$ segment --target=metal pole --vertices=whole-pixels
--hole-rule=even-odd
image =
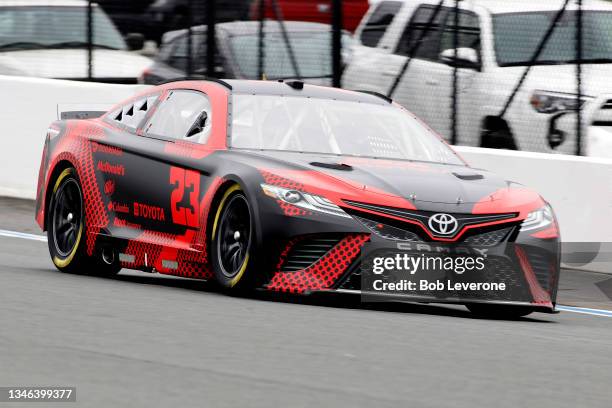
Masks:
[[[259,21],[258,36],[258,79],[262,80],[265,79],[264,64],[265,55],[264,44],[264,40],[265,32],[264,34],[265,24],[265,0],[259,0],[259,4],[258,17]]]
[[[292,45],[291,45],[289,36],[286,27],[282,13],[282,11],[278,3],[278,0],[271,0],[273,12],[276,19],[278,21],[281,32],[281,34],[286,45],[291,64],[297,78],[301,80],[301,76],[299,68]]]
[[[342,63],[342,47],[343,9],[342,0],[332,0],[332,75],[332,86],[337,87],[341,87]]]
[[[89,0],[87,10],[87,47],[88,69],[88,79],[90,82],[93,78],[93,44],[94,40],[93,35],[93,4],[92,0]]]
[[[441,10],[445,0],[441,0],[437,5],[429,19],[425,28],[421,33],[417,41],[413,44],[408,52],[407,58],[404,64],[395,78],[387,94],[388,98],[392,98],[402,78],[408,69],[413,57],[420,48],[421,44],[425,38],[425,36],[429,33],[434,22]]]
[[[208,77],[216,77],[217,75],[215,71],[216,59],[216,0],[207,0],[206,15],[206,34],[207,38],[206,49],[206,72]]]
[[[577,104],[578,102],[577,111],[576,134],[576,155],[582,155],[582,96],[583,92],[582,87],[582,69],[583,47],[583,19],[582,0],[578,0],[577,22],[576,37],[576,57],[577,63],[576,67],[577,85],[576,94],[577,92]]]
[[[558,11],[553,20],[549,26],[544,36],[540,42],[536,50],[530,60],[531,63],[528,65],[523,74],[500,113],[499,118],[503,117],[512,103],[527,77],[532,67],[534,62],[538,59],[550,37],[555,29],[556,25],[560,20],[565,11],[570,0],[565,0],[563,7]]]
[[[192,34],[193,34],[192,30],[193,20],[192,16],[193,12],[193,0],[188,0],[187,5],[187,58],[186,75],[189,76],[193,73],[192,43],[193,39]]]
[[[451,108],[452,119],[451,132],[451,144],[456,145],[458,138],[457,132],[458,88],[458,83],[459,79],[458,72],[459,68],[457,64],[454,64],[453,71],[453,80]],[[459,0],[455,0],[454,15],[454,22],[453,45],[456,60],[457,57],[457,51],[459,47]]]

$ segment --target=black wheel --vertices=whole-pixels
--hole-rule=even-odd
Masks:
[[[53,263],[60,271],[72,273],[106,275],[112,275],[118,273],[120,269],[119,261],[113,258],[109,263],[109,257],[105,256],[106,262],[100,257],[89,257],[86,253],[85,235],[86,227],[82,188],[75,170],[70,167],[61,172],[54,184],[47,215],[47,236],[48,246]]]
[[[499,149],[516,150],[518,149],[513,137],[509,129],[505,128],[495,129],[496,130],[485,131],[482,136],[481,147]]]
[[[211,237],[211,248],[213,272],[218,283],[224,288],[247,289],[254,287],[254,277],[250,270],[254,262],[251,249],[253,245],[254,237],[253,219],[251,207],[240,186],[236,184],[230,187],[224,194],[221,199],[215,215]]]
[[[494,319],[515,319],[526,316],[532,313],[533,309],[527,306],[515,306],[493,305],[475,303],[473,304],[467,304],[466,307],[473,313],[479,316]]]

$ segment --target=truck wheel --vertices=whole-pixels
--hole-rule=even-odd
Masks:
[[[514,150],[518,150],[515,142],[510,130],[506,128],[507,129],[498,129],[489,131],[485,131],[482,136],[481,147],[488,148],[501,149]]]

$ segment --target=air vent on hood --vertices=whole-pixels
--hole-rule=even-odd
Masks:
[[[310,164],[314,166],[331,169],[345,171],[350,171],[353,169],[352,166],[342,163],[337,163],[317,162],[311,162]]]
[[[458,173],[454,172],[453,175],[462,180],[479,180],[484,178],[484,176],[480,174],[474,173]]]

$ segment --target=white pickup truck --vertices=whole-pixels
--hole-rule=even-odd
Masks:
[[[395,1],[383,0],[371,6],[356,32],[357,44],[352,59],[343,76],[344,88],[373,91],[387,95],[411,52],[413,57],[391,96],[422,119],[450,142],[452,133],[453,70],[458,66],[457,122],[456,143],[464,145],[574,154],[577,149],[576,111],[580,107],[582,115],[582,155],[612,157],[612,3],[596,0],[583,0],[582,98],[579,103],[577,96],[576,34],[577,8],[575,1],[570,1],[537,59],[533,59],[539,44],[565,2],[561,0],[464,0],[459,3],[459,21],[458,50],[454,50],[455,0],[447,0],[439,7],[440,0],[413,0]],[[500,117],[522,75],[530,65],[530,72],[502,116]],[[420,46],[413,46],[421,38]]]

